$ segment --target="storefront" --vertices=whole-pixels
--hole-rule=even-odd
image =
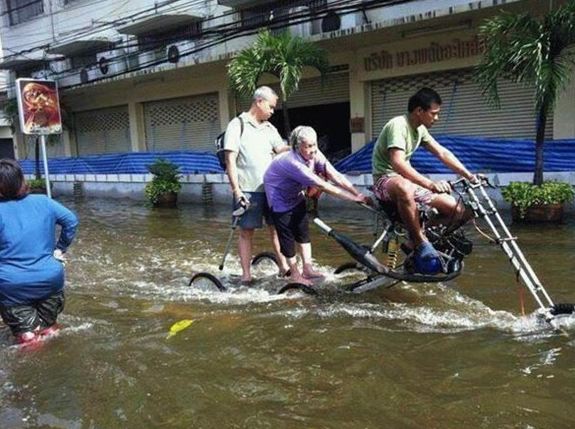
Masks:
[[[376,138],[386,122],[395,116],[407,113],[408,98],[423,86],[433,88],[441,95],[443,102],[440,120],[433,128],[433,134],[459,135],[492,138],[535,138],[536,117],[533,105],[534,88],[505,80],[498,81],[498,91],[501,103],[499,108],[490,104],[473,76],[473,68],[479,61],[484,47],[471,29],[462,33],[417,38],[364,49],[359,53],[357,65],[359,78],[363,83],[367,94],[364,99],[366,125],[362,136],[366,141]],[[546,129],[546,138],[553,138],[553,115],[550,115]]]
[[[533,105],[533,88],[524,86],[503,79],[497,84],[501,102],[500,108],[496,108],[488,103],[479,86],[473,79],[473,71],[469,69],[458,70],[379,80],[371,82],[371,111],[372,135],[377,136],[386,122],[393,117],[407,112],[407,104],[409,97],[422,87],[434,88],[441,95],[443,102],[439,121],[433,128],[433,133],[438,134],[506,138],[521,138],[534,139],[536,130],[536,117]],[[546,128],[546,138],[553,138],[553,119],[551,115]]]
[[[127,152],[131,151],[129,114],[127,105],[112,107],[75,113],[74,118],[74,126],[77,149],[78,156],[97,154]]]
[[[214,140],[221,131],[219,112],[218,93],[168,99],[144,103],[145,141],[147,151],[181,150],[205,151],[214,152]]]
[[[329,73],[323,80],[319,77],[301,79],[298,90],[291,95],[288,100],[288,106],[291,128],[300,125],[307,125],[312,127],[316,130],[321,150],[333,161],[351,153],[351,143],[349,127],[350,107],[349,109],[350,93],[348,66],[339,66],[337,72]],[[281,103],[278,103],[278,109],[270,120],[275,125],[282,136],[286,138],[284,126],[284,122]],[[246,96],[240,103],[240,111],[248,110],[250,101]],[[280,89],[278,84],[269,85],[280,95]]]

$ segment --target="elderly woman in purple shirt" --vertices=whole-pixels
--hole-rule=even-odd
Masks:
[[[267,200],[272,212],[272,216],[278,235],[282,254],[287,258],[291,275],[290,280],[311,286],[312,280],[323,277],[319,273],[313,270],[311,245],[309,237],[309,228],[304,191],[309,187],[313,187],[336,197],[353,202],[369,204],[371,200],[360,192],[341,174],[337,171],[319,150],[317,144],[317,135],[314,129],[308,126],[299,126],[292,131],[290,137],[291,151],[282,154],[274,159],[264,175],[264,183]],[[297,266],[295,247],[297,242],[303,263],[303,270],[300,272]]]

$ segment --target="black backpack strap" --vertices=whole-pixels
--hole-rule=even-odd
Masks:
[[[240,115],[237,116],[237,117],[240,121],[240,139],[243,134],[244,128],[244,122]]]

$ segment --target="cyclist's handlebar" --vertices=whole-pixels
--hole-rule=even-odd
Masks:
[[[455,181],[448,181],[448,182],[452,188],[453,189],[454,189],[459,186],[469,187],[470,186],[478,186],[476,185],[492,188],[496,188],[496,186],[492,184],[486,176],[478,176],[480,180],[478,184],[474,184],[470,182],[467,178],[461,178]]]

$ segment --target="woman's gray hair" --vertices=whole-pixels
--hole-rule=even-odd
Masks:
[[[292,147],[294,151],[298,149],[300,145],[304,140],[312,142],[317,142],[317,133],[312,127],[308,126],[298,126],[292,131],[290,135],[289,142]]]
[[[274,98],[278,98],[278,97],[275,91],[271,88],[267,86],[259,86],[255,91],[252,97],[252,104],[257,102],[257,100],[262,99],[266,99],[264,100],[270,101]]]

